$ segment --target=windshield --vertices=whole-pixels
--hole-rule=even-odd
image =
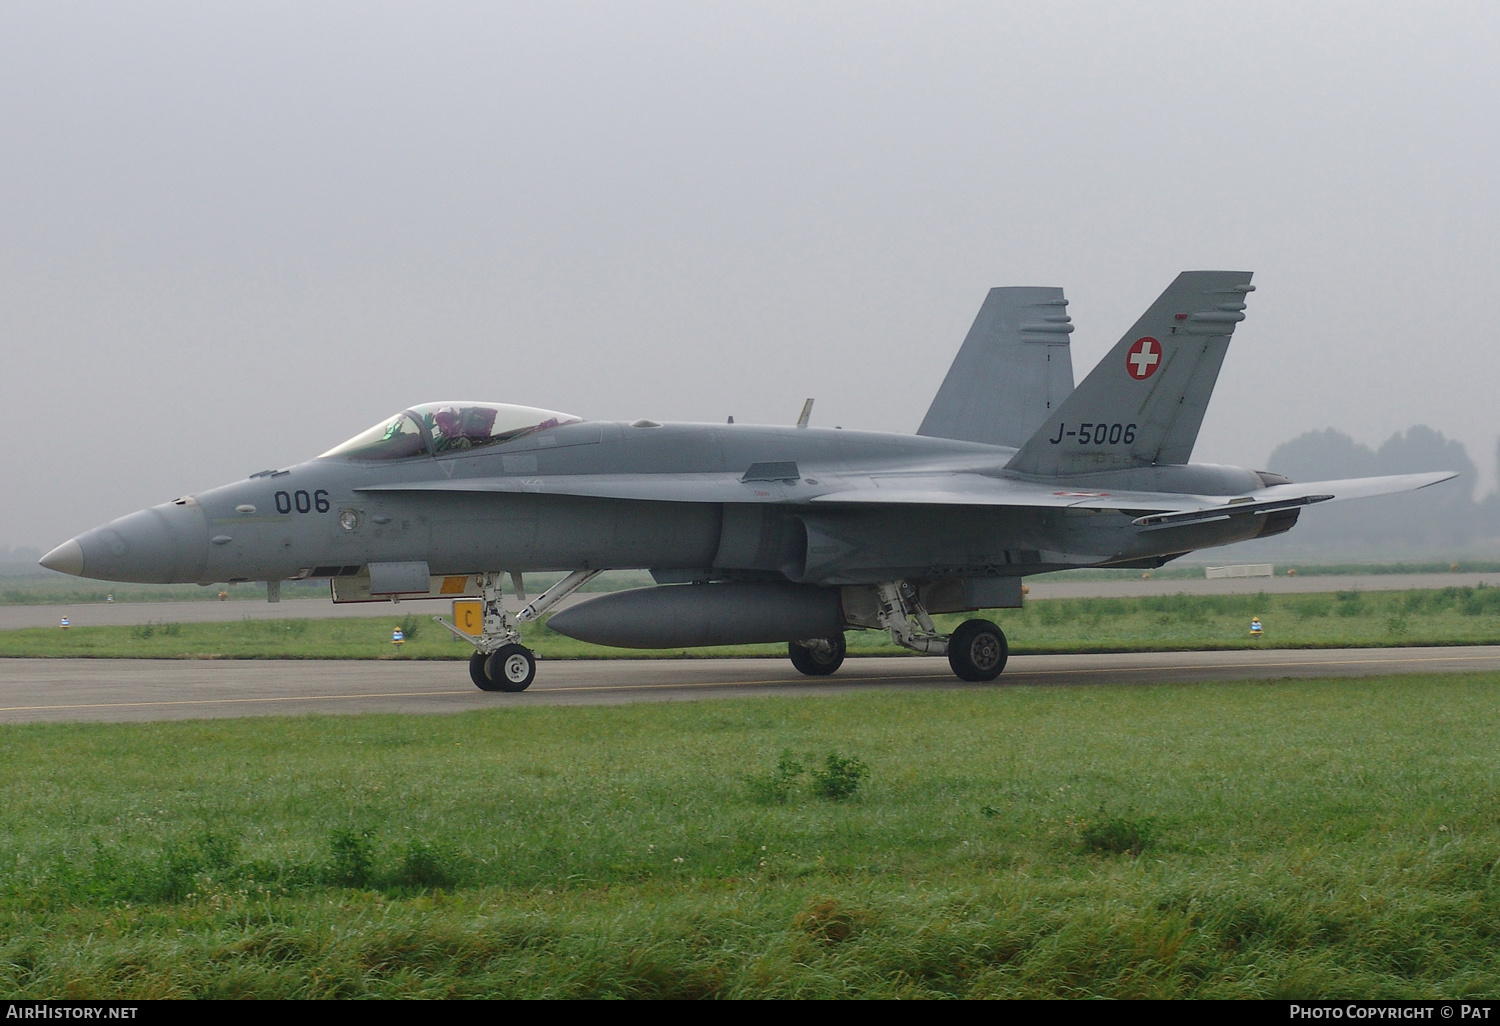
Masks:
[[[324,457],[339,455],[359,459],[396,459],[415,455],[426,451],[426,444],[417,422],[406,412],[385,420],[322,455]]]
[[[516,405],[458,401],[425,404],[414,407],[384,421],[325,453],[320,457],[343,456],[356,459],[373,460],[397,459],[428,452],[435,454],[461,451],[509,441],[565,424],[580,423],[581,418],[561,413]]]

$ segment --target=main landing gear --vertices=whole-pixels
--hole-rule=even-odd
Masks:
[[[963,622],[950,636],[941,635],[921,602],[916,588],[906,581],[880,583],[874,586],[876,601],[873,613],[860,617],[845,606],[845,614],[855,626],[887,630],[897,644],[917,652],[934,655],[946,655],[953,671],[960,679],[973,682],[992,681],[999,677],[1008,660],[1008,645],[1004,634],[998,626],[988,620],[974,619]],[[834,673],[843,662],[846,649],[843,635],[835,637],[789,642],[789,656],[795,668],[808,676],[822,676]]]
[[[517,624],[537,619],[558,601],[597,576],[600,571],[580,570],[569,575],[526,606],[513,619],[504,609],[502,599],[502,573],[483,574],[483,625],[481,635],[477,638],[462,631],[438,617],[433,618],[462,640],[475,644],[476,650],[469,662],[470,678],[483,691],[517,692],[526,691],[536,676],[536,660],[534,654],[524,646]],[[512,575],[518,597],[525,602],[520,573]]]
[[[843,663],[846,652],[845,637],[841,634],[828,638],[789,642],[788,648],[789,656],[794,667],[802,673],[811,676],[825,676],[834,673]]]
[[[947,657],[953,672],[964,681],[979,682],[995,680],[1001,673],[1008,659],[1008,646],[1005,636],[998,626],[987,620],[973,619],[961,624],[948,639]]]

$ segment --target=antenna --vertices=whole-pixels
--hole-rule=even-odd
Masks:
[[[814,398],[807,398],[801,412],[796,425],[799,429],[808,427],[810,417],[814,402]]]

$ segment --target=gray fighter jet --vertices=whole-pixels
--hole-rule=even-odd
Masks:
[[[1250,290],[1250,273],[1203,271],[1182,273],[1079,386],[1073,384],[1066,302],[1059,288],[992,289],[916,436],[810,427],[807,406],[796,426],[592,422],[553,411],[484,402],[436,402],[404,410],[310,461],[137,512],[65,542],[40,561],[53,570],[110,581],[181,582],[265,581],[271,602],[286,579],[329,578],[334,602],[474,596],[455,605],[455,632],[475,645],[470,677],[484,690],[521,691],[535,676],[535,662],[517,630],[604,569],[649,569],[658,586],[593,598],[552,615],[551,628],[589,643],[644,648],[787,642],[792,663],[806,675],[832,674],[843,661],[847,629],[879,629],[910,650],[945,656],[963,680],[993,680],[1006,665],[1007,640],[995,623],[975,617],[944,636],[931,614],[1019,607],[1024,575],[1081,567],[1153,568],[1195,549],[1283,533],[1309,504],[1418,489],[1456,475],[1444,473],[1296,484],[1269,472],[1188,462],[1210,395]],[[567,571],[566,578],[512,616],[500,601],[506,572],[523,602],[522,574]]]

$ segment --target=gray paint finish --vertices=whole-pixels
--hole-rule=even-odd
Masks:
[[[166,583],[341,576],[366,566],[375,592],[416,590],[421,576],[646,569],[663,582],[695,582],[671,594],[674,604],[693,596],[713,611],[713,625],[694,634],[716,641],[826,639],[831,628],[818,600],[778,621],[777,604],[800,608],[791,597],[857,587],[862,608],[910,602],[917,622],[923,593],[972,596],[970,609],[995,601],[986,582],[1078,566],[1154,567],[1191,550],[1273,535],[1289,529],[1305,504],[1417,489],[1454,476],[1444,473],[1301,484],[1279,483],[1248,469],[1187,463],[1250,283],[1247,272],[1199,271],[1181,273],[1097,367],[1050,412],[1063,387],[1043,357],[1065,353],[1068,325],[1060,289],[1009,289],[990,293],[919,435],[727,424],[591,423],[531,408],[462,403],[415,406],[319,458],[134,513],[63,544],[42,563],[99,579]],[[661,598],[639,595],[603,603],[641,645],[672,644],[672,626],[640,627],[689,615]],[[928,623],[928,652],[943,644]],[[942,592],[935,583],[975,582]]]
[[[1016,448],[1024,444],[1071,392],[1074,385],[1069,336],[1073,330],[1062,288],[992,288],[916,434],[973,441]]]

